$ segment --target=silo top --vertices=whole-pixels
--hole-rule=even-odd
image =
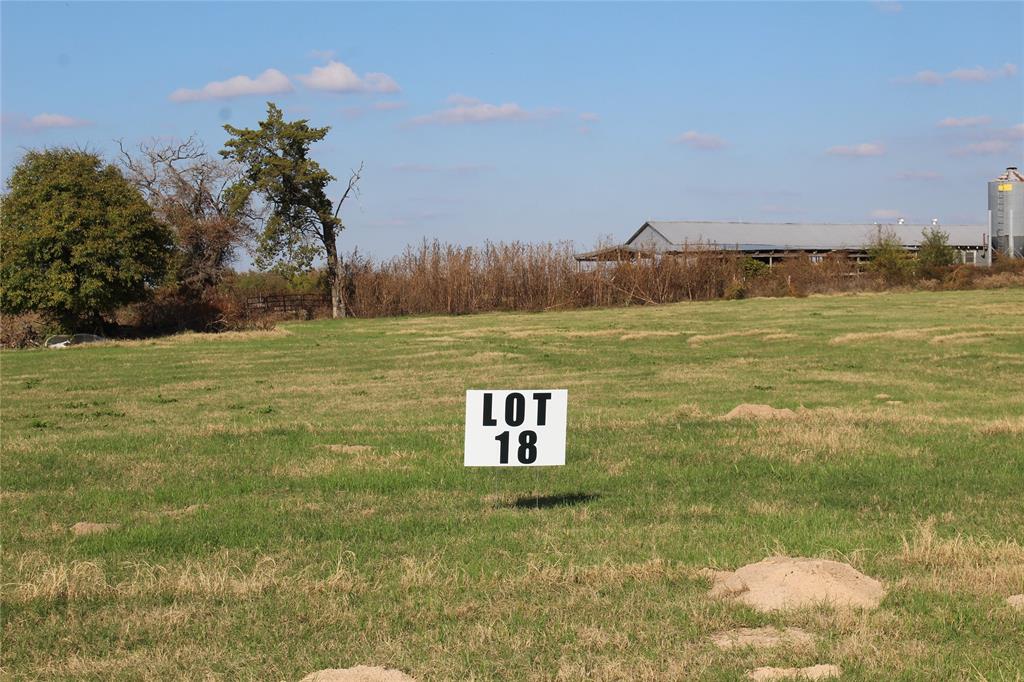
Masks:
[[[1016,167],[1010,166],[1012,167],[1007,167],[1006,171],[994,180],[994,182],[1012,182],[1019,183],[1024,182],[1024,178]]]

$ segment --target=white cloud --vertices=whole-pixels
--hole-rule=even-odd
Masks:
[[[958,68],[946,73],[929,70],[920,71],[912,76],[895,79],[896,83],[913,83],[929,85],[939,85],[949,81],[972,82],[989,82],[1004,77],[1012,77],[1018,74],[1017,64],[1007,63],[998,68],[990,69],[978,66],[971,68]]]
[[[956,156],[974,156],[1004,154],[1020,154],[1021,148],[1020,140],[1024,140],[1024,123],[1019,123],[1010,127],[997,129],[993,131],[989,131],[986,138],[952,150],[951,155]]]
[[[308,56],[323,61],[328,61],[334,58],[336,54],[335,50],[331,49],[319,50],[315,49],[309,51]]]
[[[910,82],[928,85],[938,85],[943,83],[945,79],[944,75],[935,71],[928,70],[918,72],[908,79],[902,79],[901,82]]]
[[[902,212],[896,209],[876,209],[871,211],[870,216],[877,219],[897,219],[903,216]]]
[[[677,144],[683,144],[694,149],[707,150],[716,150],[721,149],[727,146],[726,141],[715,135],[705,133],[701,133],[692,130],[684,133],[675,138],[673,142]]]
[[[896,14],[902,12],[904,6],[899,2],[888,0],[877,0],[871,4],[880,12],[886,14]]]
[[[975,116],[971,117],[963,117],[959,118],[953,117],[948,117],[936,124],[940,127],[972,127],[986,125],[991,122],[991,116]]]
[[[881,156],[885,154],[885,147],[879,143],[860,143],[862,144],[833,146],[826,150],[826,154],[835,156],[856,157],[870,157]]]
[[[988,69],[981,67],[955,69],[948,74],[949,79],[970,82],[987,82],[1002,77],[1011,77],[1016,75],[1018,71],[1017,65],[1008,63],[997,69]]]
[[[970,144],[953,150],[952,155],[959,156],[991,155],[1003,153],[1008,150],[1011,146],[1007,140],[999,139],[990,139],[979,142]]]
[[[599,114],[592,112],[584,112],[579,114],[579,120],[586,122],[596,123],[600,121],[600,117]]]
[[[428,124],[458,124],[537,119],[555,114],[558,110],[544,109],[530,111],[523,108],[517,103],[492,104],[483,102],[478,99],[457,94],[447,98],[448,108],[439,110],[432,113],[412,118],[409,123],[417,125]]]
[[[84,120],[61,114],[47,113],[40,113],[30,118],[27,122],[23,123],[22,127],[26,129],[35,131],[58,128],[76,128],[91,125],[90,121]]]
[[[940,173],[933,171],[909,171],[898,174],[895,178],[906,181],[932,181],[939,180],[943,177]]]
[[[251,95],[264,95],[284,93],[292,91],[293,87],[288,77],[277,69],[270,68],[266,70],[254,79],[244,75],[236,76],[223,81],[214,81],[207,84],[198,90],[181,88],[171,93],[170,100],[176,102],[190,102],[232,98]]]
[[[309,75],[297,75],[298,80],[310,89],[341,93],[358,92],[394,93],[400,90],[398,84],[388,74],[372,72],[360,76],[344,63],[332,59],[326,65],[314,67]]]
[[[482,103],[478,98],[468,96],[456,93],[449,96],[445,100],[447,104],[454,106],[470,106]]]

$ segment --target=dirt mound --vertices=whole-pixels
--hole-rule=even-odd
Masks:
[[[715,572],[711,596],[731,598],[761,611],[771,611],[805,607],[824,602],[840,607],[876,608],[886,593],[881,583],[861,573],[847,564],[829,560],[805,558],[773,557],[741,568],[733,572]]]
[[[719,648],[725,650],[748,647],[761,648],[770,648],[780,646],[798,647],[812,645],[814,641],[813,636],[800,628],[788,627],[784,629],[775,627],[760,627],[758,628],[742,628],[721,632],[711,636],[711,640]]]
[[[774,408],[768,405],[760,404],[740,404],[723,417],[728,420],[745,418],[764,419],[792,418],[797,415],[793,410],[786,408]]]
[[[838,666],[830,664],[820,664],[802,668],[788,668],[760,667],[748,672],[748,679],[758,681],[788,679],[806,679],[815,680],[840,677],[842,671]]]
[[[381,667],[372,667],[359,665],[351,668],[341,669],[327,669],[311,673],[299,682],[416,682],[415,679],[398,670],[388,669]]]
[[[118,528],[118,524],[99,523],[89,522],[78,522],[71,527],[72,534],[79,536],[101,533]]]
[[[1010,607],[1022,612],[1024,612],[1024,594],[1015,594],[1017,595],[1012,595],[1006,598],[1006,602]]]

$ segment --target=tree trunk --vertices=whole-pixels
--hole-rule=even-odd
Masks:
[[[324,225],[324,244],[327,254],[327,270],[328,282],[330,287],[332,308],[332,318],[346,318],[346,308],[343,294],[344,290],[344,274],[341,267],[341,262],[338,256],[334,230],[332,225]]]

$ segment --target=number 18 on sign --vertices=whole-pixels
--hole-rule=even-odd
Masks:
[[[464,466],[546,466],[565,465],[565,453],[567,413],[567,390],[468,390],[466,400],[465,445]]]

